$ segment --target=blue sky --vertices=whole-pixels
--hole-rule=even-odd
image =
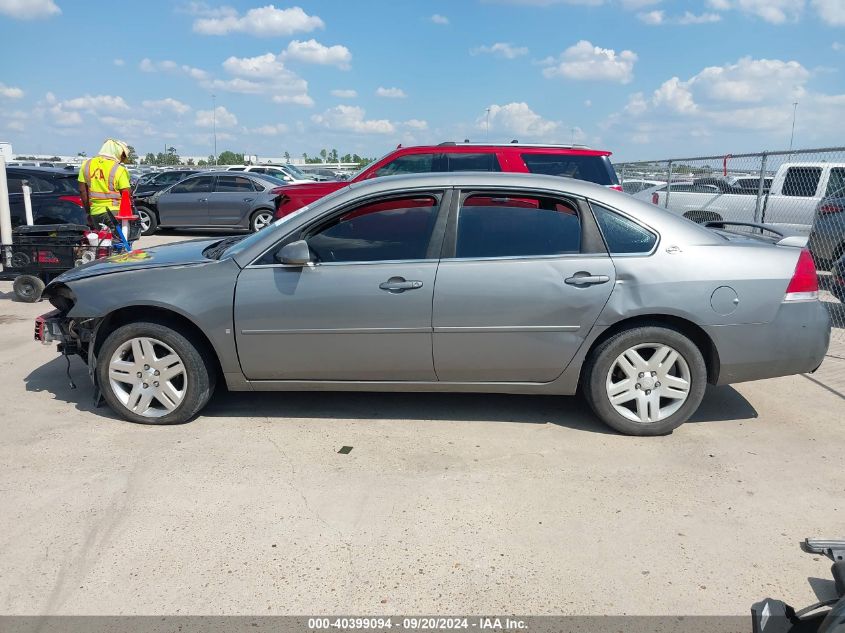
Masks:
[[[429,1],[327,0],[268,4],[262,1],[174,2],[160,0],[104,5],[76,0],[0,0],[0,20],[7,56],[0,73],[0,138],[12,141],[16,153],[93,153],[107,134],[124,139],[143,153],[174,145],[183,156],[212,153],[212,118],[216,118],[218,147],[261,156],[316,154],[322,148],[374,156],[402,144],[488,138],[492,141],[580,142],[613,151],[617,159],[656,158],[785,148],[788,144],[794,101],[798,102],[796,147],[845,145],[845,0],[433,0]]]

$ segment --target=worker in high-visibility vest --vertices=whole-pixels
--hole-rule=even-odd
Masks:
[[[108,139],[99,150],[98,155],[86,160],[82,165],[78,177],[80,194],[87,216],[89,226],[93,229],[97,229],[101,223],[113,228],[116,224],[114,215],[120,208],[122,192],[131,188],[129,173],[123,165],[129,158],[129,147],[121,141]]]

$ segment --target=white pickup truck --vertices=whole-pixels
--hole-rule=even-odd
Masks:
[[[816,207],[822,198],[845,190],[845,163],[796,162],[782,164],[773,177],[769,191],[763,195],[758,204],[756,191],[752,190],[745,193],[723,193],[711,185],[693,186],[689,183],[685,183],[668,192],[668,206],[666,186],[646,191],[650,194],[652,202],[698,222],[720,221],[760,222],[782,227],[808,235],[813,223]]]

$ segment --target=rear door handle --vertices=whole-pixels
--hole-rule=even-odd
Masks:
[[[250,202],[254,200],[255,199],[251,197],[247,197],[243,199],[246,202]]]
[[[200,198],[196,200],[200,202],[207,202],[208,200],[208,198]]]
[[[592,275],[588,272],[580,271],[565,280],[565,283],[569,285],[580,286],[586,286],[606,283],[610,281],[610,277],[606,275]]]
[[[401,277],[392,277],[387,281],[380,284],[378,288],[393,293],[401,293],[407,290],[415,290],[423,287],[423,282],[418,280],[406,280]]]

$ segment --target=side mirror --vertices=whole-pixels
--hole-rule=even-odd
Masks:
[[[305,240],[298,240],[284,246],[275,253],[274,258],[279,264],[294,266],[305,266],[313,263],[310,250]]]

